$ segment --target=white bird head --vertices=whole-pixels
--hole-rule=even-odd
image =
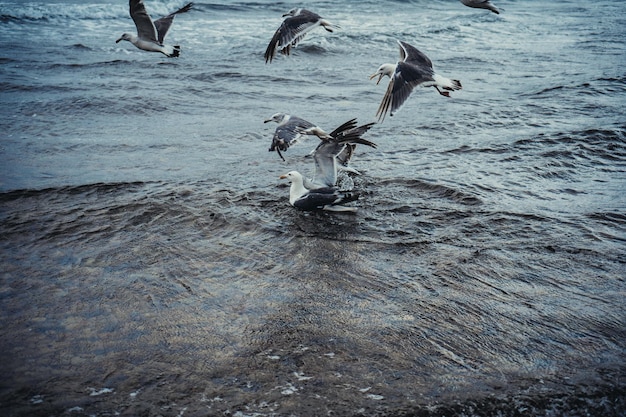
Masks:
[[[300,8],[293,8],[288,12],[284,14],[283,15],[282,17],[292,16],[291,17],[299,15],[302,11],[304,9]]]
[[[125,40],[131,42],[134,35],[127,33],[123,33],[120,38],[116,40],[116,43],[118,43],[123,40]]]
[[[279,178],[282,179],[286,179],[295,184],[303,184],[303,178],[302,176],[299,172],[295,171],[291,171],[286,174],[280,176]]]
[[[388,76],[391,78],[394,73],[396,69],[396,65],[394,64],[382,64],[375,73],[370,76],[369,78],[370,80],[378,76],[377,85],[378,85],[384,76]]]
[[[265,120],[264,123],[273,122],[280,124],[285,122],[288,121],[290,116],[284,113],[275,113],[275,114],[270,117],[270,118]]]

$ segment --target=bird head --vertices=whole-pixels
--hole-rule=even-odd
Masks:
[[[288,12],[282,15],[282,17],[286,17],[289,16],[291,17],[299,15],[302,11],[302,8],[293,8]]]
[[[370,80],[378,76],[377,85],[378,85],[384,76],[388,76],[391,78],[393,73],[395,72],[396,66],[397,65],[391,64],[382,64],[375,73],[370,76],[369,78]]]
[[[287,121],[285,120],[287,117],[287,120],[289,116],[284,113],[275,113],[275,114],[270,117],[270,118],[265,120],[264,123],[273,122],[279,123],[279,124],[284,121]]]
[[[295,171],[291,171],[279,177],[281,179],[286,179],[290,181],[292,183],[301,183],[303,182],[303,178],[301,174],[299,172]]]
[[[120,38],[116,40],[116,43],[118,43],[123,40],[131,41],[131,35],[127,33],[123,33]]]

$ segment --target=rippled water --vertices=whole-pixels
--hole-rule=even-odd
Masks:
[[[60,415],[325,415],[621,415],[625,414],[626,278],[626,14],[620,1],[494,2],[504,10],[498,15],[468,8],[455,1],[314,2],[305,5],[342,27],[333,35],[317,29],[289,56],[265,65],[262,54],[283,13],[297,4],[265,2],[197,3],[194,11],[177,17],[168,39],[184,51],[177,60],[142,52],[127,43],[115,44],[118,35],[133,28],[125,2],[0,2],[0,157],[0,351],[0,408],[5,416]],[[288,186],[277,177],[292,169],[312,173],[311,141],[288,149],[285,162],[267,150],[275,127],[262,121],[281,110],[331,129],[352,118],[372,122],[386,87],[367,80],[381,63],[398,60],[397,38],[426,51],[440,73],[464,83],[448,100],[431,89],[417,89],[399,112],[371,129],[365,137],[379,145],[376,150],[359,148],[352,165],[363,173],[351,179],[361,196],[357,215],[300,212],[288,205]],[[145,3],[153,16],[166,14],[184,3],[156,0]]]

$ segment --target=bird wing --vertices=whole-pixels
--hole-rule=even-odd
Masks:
[[[415,87],[420,84],[426,81],[432,81],[432,69],[428,70],[421,66],[417,66],[409,63],[399,62],[395,72],[392,76],[385,94],[376,114],[376,116],[383,120],[388,111],[392,115],[406,101]]]
[[[355,144],[359,143],[363,145],[371,146],[373,148],[377,147],[375,143],[365,139],[361,137],[364,133],[371,129],[376,123],[369,123],[356,127],[356,119],[352,119],[333,131],[334,132],[330,134],[336,139],[334,140],[344,143],[350,143]],[[349,122],[352,127],[337,132],[337,130],[348,124]]]
[[[158,42],[162,44],[166,35],[170,28],[173,22],[175,15],[182,13],[188,12],[192,7],[194,3],[189,3],[176,11],[153,22],[157,31],[158,37]]]
[[[313,156],[315,163],[315,172],[314,183],[332,187],[336,185],[337,177],[337,171],[336,156],[341,153],[343,149],[346,145],[333,141],[329,140],[320,142],[313,154]]]
[[[286,18],[281,24],[274,34],[268,46],[264,55],[266,63],[271,62],[276,54],[278,48],[284,54],[289,55],[291,46],[295,47],[304,37],[306,33],[313,29],[319,23],[320,16],[312,12],[307,12],[291,17]]]
[[[292,145],[299,142],[300,139],[306,134],[305,130],[316,126],[314,124],[298,117],[292,116],[287,123],[283,125],[279,125],[276,129],[272,140],[272,144],[269,150],[273,151],[278,149],[284,151],[288,149]]]
[[[432,69],[433,67],[432,61],[423,53],[416,48],[411,45],[407,43],[402,41],[398,41],[400,48],[400,54],[402,62],[412,63],[415,65],[428,67]]]
[[[287,45],[296,46],[298,42],[302,40],[306,33],[313,29],[317,24],[321,17],[313,12],[308,12],[292,17],[290,17],[284,20],[279,29],[281,33],[279,47],[283,47]]]
[[[322,184],[331,187],[336,185],[337,177],[337,161],[346,167],[357,143],[375,147],[377,146],[372,142],[359,137],[372,127],[375,123],[371,123],[356,127],[356,119],[352,119],[340,126],[331,133],[332,139],[322,140],[315,150],[313,154],[316,167],[315,176],[315,183]]]
[[[146,10],[142,0],[129,0],[130,14],[134,22],[137,29],[138,37],[141,39],[158,43],[156,28]]]
[[[467,6],[471,7],[487,9],[497,14],[499,14],[499,10],[488,0],[461,0],[462,3]]]
[[[320,209],[328,205],[332,205],[338,203],[341,199],[341,194],[334,188],[328,187],[330,188],[324,188],[316,189],[305,194],[293,202],[294,207],[305,210],[311,210]]]

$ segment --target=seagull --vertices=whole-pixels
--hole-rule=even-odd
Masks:
[[[187,12],[192,8],[193,3],[189,3],[178,10],[153,22],[146,10],[143,0],[129,0],[130,16],[131,16],[137,29],[137,35],[125,33],[115,42],[118,43],[123,40],[129,41],[138,48],[150,52],[158,52],[162,53],[168,57],[178,57],[180,53],[180,46],[174,46],[164,45],[163,41],[173,21],[175,15]]]
[[[320,15],[303,8],[294,8],[282,16],[286,17],[274,34],[266,50],[264,55],[266,63],[271,62],[275,56],[278,49],[284,55],[289,55],[291,48],[296,46],[304,37],[310,31],[316,27],[321,25],[327,32],[332,32],[340,27],[322,18]]]
[[[487,9],[497,14],[499,14],[499,10],[488,0],[460,0],[463,4],[469,7]]]
[[[356,119],[351,119],[338,127],[329,134],[330,139],[322,138],[320,142],[312,154],[314,159],[316,168],[314,180],[309,183],[305,182],[305,186],[312,188],[319,186],[327,187],[336,186],[338,169],[359,175],[359,172],[348,165],[350,160],[354,153],[357,144],[361,144],[376,148],[376,144],[360,137],[365,133],[376,123],[370,123],[357,127]]]
[[[289,203],[296,208],[307,211],[322,210],[341,212],[357,212],[357,207],[348,207],[341,205],[359,199],[359,194],[342,191],[335,187],[327,187],[310,190],[303,185],[304,178],[298,171],[291,171],[286,174],[280,176],[279,179],[287,179],[291,182]]]
[[[344,163],[338,158],[344,153],[346,149],[350,149],[348,159],[357,143],[367,145],[375,148],[376,144],[360,137],[375,124],[371,123],[356,127],[356,119],[352,119],[331,132],[331,139],[322,140],[313,153],[313,157],[315,161],[315,176],[313,180],[306,178],[297,171],[291,171],[278,178],[287,179],[291,182],[289,200],[291,205],[302,210],[321,210],[347,212],[356,212],[357,208],[343,206],[343,204],[359,199],[359,194],[341,190],[336,186],[338,163]]]
[[[458,90],[462,88],[460,81],[447,78],[435,73],[430,59],[420,51],[406,42],[398,41],[400,48],[400,61],[396,64],[382,64],[374,74],[370,76],[370,80],[378,76],[378,85],[384,76],[390,76],[390,81],[386,92],[376,114],[381,123],[388,111],[392,116],[408,98],[415,87],[419,85],[426,87],[434,86],[441,95],[449,97],[449,91]]]
[[[278,155],[285,161],[281,151],[285,151],[292,145],[299,142],[305,135],[313,135],[317,136],[321,139],[331,139],[331,136],[318,126],[308,121],[298,117],[283,113],[277,113],[264,121],[264,123],[274,122],[279,123],[275,131],[269,151],[277,151]]]

